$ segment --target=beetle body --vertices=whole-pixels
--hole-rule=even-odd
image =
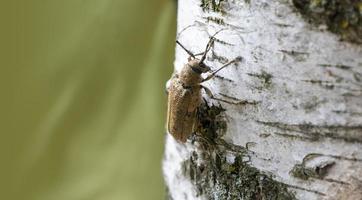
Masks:
[[[187,141],[185,140],[194,132],[197,125],[196,115],[198,106],[199,107],[202,99],[201,94],[201,84],[202,80],[201,74],[204,70],[200,68],[203,68],[208,71],[210,69],[207,67],[199,67],[203,65],[201,64],[199,59],[194,59],[189,61],[189,63],[184,66],[179,74],[176,74],[171,78],[170,83],[168,98],[168,109],[167,128],[169,133],[177,140],[183,143]]]
[[[174,74],[170,80],[170,84],[167,90],[168,92],[168,101],[167,124],[167,131],[178,141],[184,143],[191,134],[196,131],[198,121],[197,118],[197,111],[202,101],[201,89],[205,89],[207,94],[212,97],[211,91],[200,84],[203,82],[209,80],[219,71],[232,63],[238,62],[242,58],[237,58],[227,63],[215,71],[205,78],[202,78],[202,74],[210,71],[210,68],[204,64],[207,52],[209,51],[214,41],[213,36],[208,43],[205,52],[202,53],[202,57],[199,59],[184,47],[177,40],[177,42],[190,56],[187,64],[185,64],[179,73]]]

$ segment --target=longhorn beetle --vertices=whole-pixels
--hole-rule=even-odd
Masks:
[[[204,61],[208,52],[211,48],[215,39],[213,35],[207,44],[204,52],[195,55],[184,47],[178,40],[176,43],[189,54],[188,63],[184,65],[180,73],[176,73],[171,77],[169,87],[167,88],[168,94],[167,130],[176,140],[182,143],[185,143],[187,139],[197,128],[197,119],[196,114],[202,100],[201,89],[204,89],[207,94],[212,98],[214,98],[210,90],[202,85],[200,84],[209,80],[215,76],[219,71],[233,63],[241,62],[241,57],[237,57],[211,73],[206,78],[202,78],[201,74],[212,71],[204,62]],[[199,59],[195,57],[201,55],[203,56]]]

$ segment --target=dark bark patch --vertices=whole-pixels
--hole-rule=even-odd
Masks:
[[[215,17],[210,16],[203,19],[206,19],[206,22],[213,22],[220,25],[225,25],[225,23],[224,19],[216,17]]]
[[[351,158],[341,157],[343,156],[325,155],[316,153],[312,153],[305,156],[302,162],[302,163],[295,164],[293,168],[290,171],[290,175],[293,175],[292,176],[306,181],[310,179],[317,179],[328,182],[340,184],[344,185],[348,185],[349,183],[339,180],[328,178],[326,178],[326,177],[330,170],[336,163],[337,160],[341,160],[356,161],[358,162],[359,160]],[[322,157],[326,158],[327,157],[331,159],[325,160],[322,159],[318,162],[313,163],[315,164],[309,165],[308,166],[308,162],[313,159],[317,158],[322,158]]]
[[[341,39],[347,41],[358,44],[362,44],[362,1],[360,0],[293,0],[294,5],[303,16],[306,20],[312,24],[319,25],[323,24],[327,26],[328,30],[336,34],[340,35]]]
[[[290,172],[293,176],[304,180],[308,180],[310,178],[324,179],[324,178],[327,174],[329,169],[334,165],[334,161],[333,163],[328,163],[324,165],[312,167],[307,167],[303,164],[305,163],[295,165]]]
[[[282,133],[290,134],[297,133],[301,133],[306,136],[309,140],[314,141],[319,141],[324,138],[328,138],[353,143],[362,143],[362,125],[317,125],[309,123],[291,124],[276,122],[256,121],[266,126],[273,127],[281,131],[285,131]],[[300,138],[299,136],[294,138]]]
[[[224,9],[224,3],[228,0],[201,0],[201,4],[200,5],[204,12],[207,11],[211,11],[223,14],[227,14],[226,13]]]
[[[227,124],[224,118],[223,114],[225,110],[220,104],[219,106],[213,105],[209,106],[206,101],[198,108],[197,118],[198,122],[197,133],[199,134],[205,139],[210,142],[212,142],[217,138],[221,137],[226,131],[227,127]]]
[[[269,73],[263,70],[262,69],[261,73],[247,73],[247,75],[258,78],[261,82],[263,86],[261,88],[257,88],[260,89],[264,88],[268,89],[270,88],[272,84],[272,80],[273,76]]]

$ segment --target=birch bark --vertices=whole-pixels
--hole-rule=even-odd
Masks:
[[[211,35],[220,30],[223,30],[215,36],[216,40],[206,62],[212,69],[216,69],[229,60],[239,56],[244,59],[239,65],[226,68],[210,81],[204,83],[221,101],[211,99],[204,94],[210,107],[202,106],[209,120],[203,124],[209,135],[206,141],[191,137],[185,144],[178,143],[167,133],[163,171],[170,199],[180,200],[189,199],[362,199],[362,49],[360,32],[362,3],[357,1],[353,2],[357,11],[358,29],[353,29],[351,22],[340,20],[332,23],[339,23],[341,30],[331,27],[331,22],[316,21],[316,17],[301,9],[297,1],[278,0],[274,1],[262,0],[255,1],[231,0],[218,1],[204,0],[182,0],[178,6],[178,40],[194,53],[202,52]],[[176,73],[187,61],[187,55],[181,48],[177,48],[174,65]],[[304,1],[312,10],[324,1]],[[220,111],[219,104],[226,110],[217,115],[207,111],[213,110]]]

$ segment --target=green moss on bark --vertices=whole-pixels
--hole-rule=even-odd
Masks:
[[[362,1],[360,0],[293,0],[294,5],[299,11],[310,23],[318,25],[325,24],[331,32],[335,33],[340,35],[342,40],[349,41],[355,43],[362,44]]]

